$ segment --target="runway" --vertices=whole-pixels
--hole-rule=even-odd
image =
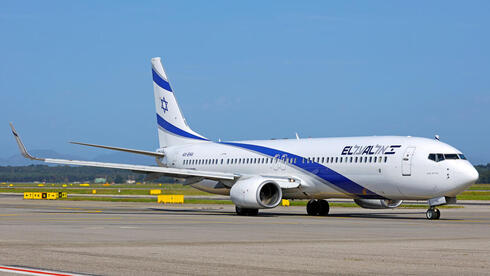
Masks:
[[[236,216],[232,205],[194,205],[166,206],[149,203],[134,203],[78,201],[31,201],[13,197],[0,197],[0,266],[16,266],[70,273],[98,275],[180,275],[227,275],[246,274],[285,275],[420,274],[441,275],[488,274],[490,270],[490,205],[469,205],[459,209],[442,209],[441,221],[429,221],[425,219],[425,209],[368,210],[357,208],[332,208],[329,217],[310,217],[305,215],[304,207],[281,207],[264,211],[258,217],[244,217]]]

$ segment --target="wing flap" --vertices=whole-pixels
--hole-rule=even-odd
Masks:
[[[167,176],[180,177],[184,178],[187,177],[202,177],[207,179],[230,180],[234,180],[237,176],[233,174],[224,173],[208,171],[198,171],[196,170],[182,169],[161,167],[115,163],[110,163],[87,161],[56,159],[46,158],[42,160],[48,163],[70,165],[87,166],[96,167],[100,167],[118,169],[129,170],[137,172],[146,173],[158,173],[163,174]]]

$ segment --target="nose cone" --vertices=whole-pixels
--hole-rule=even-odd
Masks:
[[[465,164],[458,168],[458,175],[455,177],[459,183],[455,183],[459,186],[462,187],[467,188],[472,185],[478,180],[479,176],[479,175],[476,169],[468,162],[469,163]]]
[[[453,173],[447,175],[451,176],[445,184],[441,186],[445,196],[455,196],[467,189],[477,181],[479,177],[477,170],[468,162],[465,164],[460,164],[457,166],[452,168]]]
[[[465,178],[467,178],[467,182],[473,184],[478,180],[479,176],[479,174],[477,170],[471,165],[469,165],[465,170]]]

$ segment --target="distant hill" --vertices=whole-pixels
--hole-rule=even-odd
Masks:
[[[129,179],[132,179],[138,181],[145,181],[146,175],[132,172],[133,171],[93,167],[69,166],[57,166],[35,165],[31,165],[27,166],[6,166],[0,167],[0,182],[33,182],[35,181],[53,183],[82,182],[90,182],[97,178],[106,178],[110,182],[122,183]],[[173,178],[163,177],[152,181],[153,182],[169,183],[174,182]]]
[[[35,164],[35,165],[40,164],[47,164],[40,161],[34,161],[25,158],[19,153],[9,157],[5,159],[0,159],[0,166],[25,166]],[[29,153],[34,156],[38,156],[47,158],[68,159],[79,159],[81,158],[76,156],[67,154],[68,155],[61,154],[53,150],[30,150]]]

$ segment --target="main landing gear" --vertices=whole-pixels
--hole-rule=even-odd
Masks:
[[[308,203],[306,208],[308,215],[315,216],[324,216],[328,215],[329,211],[329,205],[328,201],[324,200],[311,199]]]
[[[259,211],[258,209],[253,209],[243,208],[236,206],[236,211],[237,215],[242,216],[254,216],[258,215]]]
[[[432,220],[436,220],[440,218],[440,213],[439,209],[436,208],[432,206],[427,210],[426,215],[427,219]]]

